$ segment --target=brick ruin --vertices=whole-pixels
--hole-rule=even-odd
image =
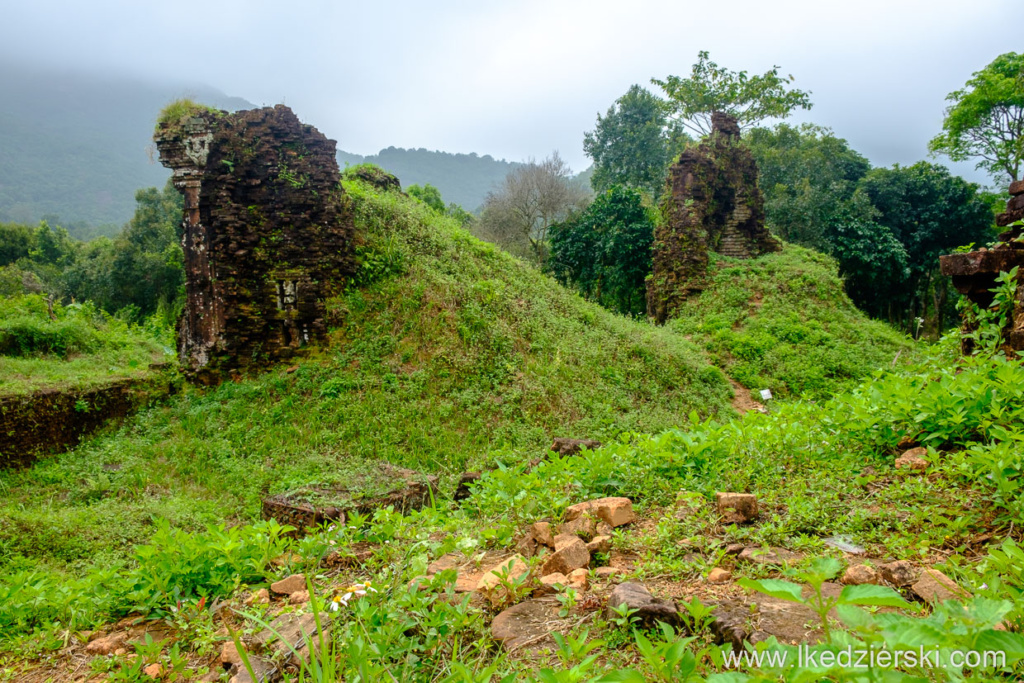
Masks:
[[[179,323],[179,355],[182,368],[197,383],[215,383],[225,375],[294,355],[308,343],[326,336],[324,300],[336,293],[355,268],[352,211],[342,189],[336,158],[336,144],[311,126],[303,124],[287,106],[278,106],[233,113],[197,111],[181,120],[159,124],[154,138],[162,163],[171,169],[174,186],[184,194],[183,245],[186,277],[186,305]]]
[[[1010,271],[1015,267],[1019,267],[1017,279],[1017,297],[1012,317],[1003,332],[1004,350],[1019,355],[1024,351],[1024,227],[1015,226],[999,235],[998,241],[993,249],[981,248],[975,251],[940,256],[941,273],[951,277],[955,289],[983,309],[990,306],[994,298],[991,289],[995,287],[996,279],[1000,273]],[[1024,219],[1024,180],[1011,183],[1008,190],[1011,196],[1006,211],[997,215],[996,224],[1003,228]],[[964,353],[971,353],[971,340],[965,337],[963,343]],[[964,332],[971,332],[965,326]]]
[[[753,155],[740,141],[740,129],[734,116],[715,112],[712,117],[712,133],[697,146],[686,149],[670,168],[666,195],[660,206],[661,219],[655,232],[652,263],[652,275],[647,288],[647,314],[660,323],[665,322],[690,295],[704,289],[710,251],[736,258],[750,258],[781,250],[781,244],[766,229],[762,195],[757,186],[758,172]]]

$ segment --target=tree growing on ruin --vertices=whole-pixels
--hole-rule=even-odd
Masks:
[[[506,176],[500,187],[487,195],[481,215],[479,231],[483,237],[500,245],[511,252],[527,257],[542,265],[546,260],[551,226],[566,219],[575,211],[583,209],[589,201],[590,193],[581,185],[573,180],[570,169],[555,151],[551,156],[538,163],[533,160],[514,169]]]
[[[724,112],[735,117],[742,131],[765,120],[786,118],[797,108],[808,110],[812,107],[810,93],[789,86],[794,80],[793,76],[780,76],[777,64],[763,74],[750,76],[746,71],[731,71],[711,61],[707,51],[700,51],[689,78],[668,75],[664,80],[652,79],[652,83],[660,86],[667,98],[666,109],[670,118],[683,127],[703,137],[711,132],[711,113]]]
[[[964,88],[950,93],[946,99],[950,104],[946,111],[942,132],[930,141],[929,148],[933,154],[944,154],[954,161],[978,160],[976,168],[983,169],[998,180],[1020,180],[1024,158],[1024,54],[1010,52],[999,56],[981,71],[975,72]]]

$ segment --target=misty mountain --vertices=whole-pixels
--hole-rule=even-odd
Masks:
[[[397,176],[404,187],[414,184],[424,185],[428,183],[438,188],[445,202],[454,202],[469,211],[476,211],[482,204],[488,192],[504,179],[508,172],[519,164],[495,159],[488,155],[458,154],[422,149],[405,149],[389,147],[375,155],[363,156],[341,151],[337,154],[340,167],[366,162],[378,165]]]
[[[152,83],[119,78],[29,68],[9,63],[0,64],[0,221],[35,222],[45,217],[55,217],[77,237],[85,239],[101,234],[115,234],[132,215],[135,207],[134,194],[138,188],[164,185],[170,173],[147,153],[157,114],[170,100],[186,96],[218,108],[233,110],[254,107],[251,103],[209,87]]]

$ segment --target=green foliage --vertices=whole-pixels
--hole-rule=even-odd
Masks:
[[[548,266],[558,280],[579,290],[583,296],[619,313],[642,317],[646,309],[646,279],[651,269],[651,247],[654,236],[653,210],[645,204],[643,195],[637,190],[617,185],[599,194],[586,210],[552,229],[551,252]]]
[[[829,227],[834,216],[849,215],[859,218],[871,210],[852,200],[857,181],[871,168],[867,159],[849,147],[844,139],[835,137],[830,129],[804,123],[798,127],[782,123],[773,128],[752,128],[743,139],[754,155],[759,171],[759,184],[765,199],[766,222],[773,232],[787,241],[826,252],[830,252]]]
[[[888,294],[896,313],[889,320],[902,322],[908,329],[915,316],[925,317],[930,305],[938,320],[938,330],[944,329],[943,321],[950,318],[954,298],[948,296],[948,281],[938,273],[938,257],[965,243],[986,243],[992,235],[993,217],[990,207],[979,196],[977,185],[952,175],[943,167],[925,162],[920,162],[909,167],[875,168],[859,181],[858,190],[868,198],[877,212],[873,220],[889,229],[906,251],[909,272],[902,290]]]
[[[788,87],[794,80],[792,76],[779,76],[779,66],[775,67],[761,75],[749,76],[746,71],[733,72],[710,61],[708,51],[700,51],[689,78],[668,75],[665,80],[652,79],[652,83],[661,87],[668,99],[667,109],[671,117],[681,125],[701,136],[709,134],[711,130],[711,113],[723,112],[735,115],[742,130],[764,120],[786,118],[795,108],[810,109],[812,105],[809,98],[810,93]]]
[[[1017,303],[1018,267],[1014,266],[1009,272],[1000,272],[996,279],[996,286],[990,290],[993,294],[993,300],[987,308],[982,309],[975,303],[965,298],[960,299],[957,307],[961,314],[966,332],[965,337],[973,342],[972,346],[976,351],[990,355],[1001,352],[1002,345],[1006,342],[1005,332],[1012,321]]]
[[[271,573],[271,560],[282,554],[288,546],[284,535],[293,528],[279,525],[275,520],[257,522],[251,526],[227,528],[222,525],[208,527],[204,532],[195,534],[172,528],[167,520],[156,520],[156,530],[148,544],[140,546],[135,550],[136,567],[127,580],[128,591],[126,597],[133,609],[146,614],[154,610],[165,610],[201,598],[227,597],[242,583],[258,583]]]
[[[586,153],[594,162],[591,186],[599,194],[617,185],[640,189],[655,198],[661,193],[671,155],[667,130],[667,123],[662,101],[638,85],[634,85],[611,106],[604,117],[599,115],[594,131],[585,133],[583,146]]]
[[[999,56],[983,69],[974,73],[962,89],[950,93],[946,99],[950,104],[946,111],[942,132],[930,141],[929,148],[935,154],[944,154],[954,161],[963,161],[973,158],[979,159],[976,167],[984,170],[997,179],[1020,180],[1021,165],[1024,160],[1024,53],[1009,52]]]

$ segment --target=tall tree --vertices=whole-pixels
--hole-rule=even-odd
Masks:
[[[974,73],[964,88],[950,93],[946,98],[951,104],[946,111],[942,133],[930,141],[929,148],[934,154],[944,154],[954,161],[962,161],[974,158],[979,159],[976,166],[998,179],[1020,180],[1024,158],[1024,54],[1010,52],[999,56],[984,69]]]
[[[711,130],[711,114],[717,111],[735,115],[742,131],[765,120],[786,118],[796,108],[811,109],[810,93],[788,86],[794,80],[792,76],[779,76],[779,65],[760,75],[749,76],[746,71],[731,71],[711,61],[707,51],[701,51],[688,79],[669,75],[665,80],[652,79],[652,83],[661,87],[668,99],[667,108],[671,117],[681,125],[700,136],[708,135]]]
[[[639,85],[633,85],[625,94],[616,100],[603,117],[598,115],[595,130],[584,134],[584,151],[595,162],[591,184],[596,193],[604,192],[616,184],[641,189],[655,198],[661,191],[670,157],[666,115],[661,100]]]
[[[532,160],[510,171],[499,188],[487,195],[479,224],[479,230],[482,236],[501,245],[512,252],[529,257],[542,265],[547,259],[549,233],[552,225],[564,220],[574,212],[583,209],[591,197],[586,189],[572,181],[571,170],[555,151],[550,157],[538,163]]]

